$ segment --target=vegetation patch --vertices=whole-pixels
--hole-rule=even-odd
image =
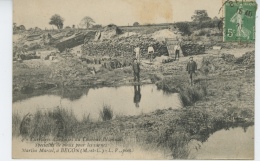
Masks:
[[[99,114],[101,119],[104,121],[107,121],[112,119],[113,117],[113,109],[112,111],[111,106],[104,104],[102,109]]]
[[[196,84],[192,86],[189,85],[188,82],[184,82],[183,79],[176,77],[167,77],[156,83],[158,89],[161,89],[167,92],[174,93],[179,93],[184,106],[189,106],[198,101],[204,98],[207,94],[207,85],[205,80],[199,80],[199,82],[197,78]]]

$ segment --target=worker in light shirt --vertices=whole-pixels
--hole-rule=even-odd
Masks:
[[[138,63],[140,63],[140,47],[136,46],[136,49],[135,47],[134,51],[136,54],[136,58]]]
[[[150,62],[152,62],[154,51],[154,49],[152,45],[151,44],[148,48],[148,53],[150,58]]]
[[[178,43],[174,46],[175,56],[175,60],[179,61],[177,60],[179,60],[180,49],[181,51],[180,43]]]

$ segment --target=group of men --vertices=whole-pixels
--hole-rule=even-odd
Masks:
[[[174,50],[175,56],[175,60],[178,61],[179,59],[180,54],[181,50],[180,42],[179,41],[176,45],[175,43]],[[155,52],[153,47],[151,43],[148,48],[148,57],[149,55],[150,62],[152,62],[154,54],[154,52]],[[140,52],[140,47],[136,46],[136,49],[135,47],[134,51],[136,55],[135,57],[137,60],[137,62],[140,62],[141,53]]]
[[[152,45],[150,43],[150,46],[148,48],[148,53],[150,61],[151,62],[152,62],[154,51],[154,49]],[[140,47],[137,46],[134,50],[135,54],[136,52],[136,57],[135,57],[137,60],[137,62],[140,62],[140,58],[141,54],[140,51]]]
[[[136,47],[134,50],[135,54],[136,52],[136,58],[135,56],[134,61],[132,65],[134,74],[134,79],[135,83],[137,80],[139,83],[140,79],[140,47]],[[196,74],[195,72],[197,69],[197,65],[195,61],[193,61],[193,57],[190,57],[186,67],[186,71],[188,72],[190,80],[190,85],[193,85],[193,74],[197,75]],[[177,61],[179,60],[179,56],[181,51],[181,48],[180,43],[177,43],[174,48],[175,56],[175,60]],[[148,52],[150,60],[150,62],[152,62],[154,51],[154,49],[151,44],[148,48]]]

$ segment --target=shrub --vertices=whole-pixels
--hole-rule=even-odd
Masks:
[[[90,112],[87,116],[84,112],[83,116],[82,123],[86,123],[91,122],[90,117]]]
[[[138,26],[141,25],[137,22],[134,22],[133,25],[134,26]]]
[[[206,36],[204,35],[208,36],[209,35],[210,37],[210,31],[202,30],[198,33],[197,37],[198,36]]]
[[[58,107],[53,110],[45,111],[38,110],[33,114],[28,114],[24,116],[22,120],[20,118],[22,117],[17,114],[13,114],[13,135],[22,135],[23,137],[40,138],[44,138],[50,136],[61,137],[65,137],[73,135],[76,126],[75,126],[78,122],[73,112],[59,107]],[[18,129],[19,126],[19,131]]]
[[[200,23],[200,27],[203,28],[213,28],[217,26],[219,22],[220,21],[216,21],[211,20],[207,21],[203,21]]]
[[[175,93],[179,92],[179,90],[177,89],[179,85],[178,84],[174,84],[173,81],[174,80],[169,79],[165,78],[167,79],[164,79],[160,81],[156,82],[156,85],[158,89],[161,89],[166,92]]]
[[[161,134],[159,138],[158,136],[158,145],[161,146],[169,148],[171,150],[171,154],[174,159],[187,159],[190,153],[190,151],[188,145],[190,138],[190,137],[187,132],[183,131],[185,129],[181,129],[178,127],[173,127],[169,128],[166,128]],[[174,125],[172,126],[177,126],[175,125]]]
[[[180,93],[181,98],[184,106],[186,106],[191,105],[197,101],[202,99],[203,97],[207,95],[207,88],[206,83],[200,82],[204,80],[197,80],[196,83],[197,81],[196,85],[192,86],[191,86],[187,83],[183,82],[183,80],[181,80],[181,78],[174,77],[176,78],[166,78],[156,83],[158,89],[161,89],[167,92],[174,93]]]
[[[189,146],[188,148],[189,139],[188,135],[184,133],[180,132],[176,132],[178,133],[175,133],[171,136],[170,147],[172,153],[172,157],[175,159],[187,159],[190,153]]]
[[[70,111],[66,109],[58,107],[51,113],[53,113],[54,119],[56,122],[56,126],[58,127],[59,131],[60,132],[56,135],[60,137],[59,133],[62,133],[61,135],[65,136],[69,136],[72,135],[75,129],[75,125],[78,121],[75,115],[72,110],[72,108]]]
[[[101,112],[99,114],[101,118],[103,121],[111,120],[113,117],[113,111],[109,105],[103,105],[103,109],[99,111]]]
[[[187,36],[191,35],[190,26],[188,22],[177,22],[179,23],[175,23],[176,27],[180,30],[179,31],[183,33],[183,35],[189,35]]]
[[[17,113],[13,113],[12,116],[12,135],[14,136],[19,134],[20,125],[22,120],[21,116]]]
[[[247,52],[240,57],[235,60],[236,65],[237,64],[241,64],[246,65],[250,67],[254,67],[255,65],[255,51],[250,51],[252,52]]]
[[[156,83],[157,81],[161,80],[161,78],[155,74],[151,74],[150,77],[152,83]]]
[[[207,28],[213,28],[217,27],[220,23],[220,21],[218,20],[209,20],[205,21],[202,21],[198,22],[200,21],[193,22],[189,22],[190,27],[191,27],[196,30],[198,29]]]
[[[29,132],[29,136],[32,138],[43,138],[49,135],[55,135],[56,131],[56,122],[52,119],[49,118],[48,114],[45,113],[39,110],[35,113],[33,120],[31,121],[31,125],[30,127],[31,131]]]

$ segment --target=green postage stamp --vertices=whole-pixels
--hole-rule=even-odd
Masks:
[[[224,36],[223,34],[224,41],[243,42],[254,42],[255,40],[255,22],[257,5],[255,1],[226,1],[224,5],[224,32]]]

